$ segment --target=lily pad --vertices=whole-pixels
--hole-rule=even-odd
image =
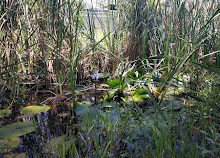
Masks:
[[[14,153],[12,154],[8,154],[3,156],[2,158],[28,158],[27,154],[25,153],[17,154],[19,153]]]
[[[27,106],[23,108],[22,111],[23,114],[35,114],[40,113],[46,111],[48,111],[50,108],[50,106]]]
[[[0,138],[11,138],[21,136],[29,133],[34,131],[36,127],[35,126],[32,121],[28,121],[24,122],[18,122],[7,125],[0,128],[0,134],[1,132]]]
[[[108,81],[105,83],[108,85],[113,89],[117,87],[120,83],[120,79],[116,79]]]
[[[2,118],[11,114],[11,110],[6,110],[8,109],[4,110],[0,110],[0,118]]]
[[[0,140],[0,152],[5,152],[5,150],[10,151],[12,149],[17,148],[20,143],[20,139],[15,137],[16,138],[1,139]]]

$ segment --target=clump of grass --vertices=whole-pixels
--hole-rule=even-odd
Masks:
[[[3,89],[11,89],[13,93],[13,100],[20,97],[24,98],[28,88],[36,89],[49,89],[61,94],[65,88],[71,89],[72,94],[73,110],[75,112],[77,108],[76,95],[76,86],[86,80],[88,86],[88,76],[91,71],[94,75],[100,71],[108,71],[111,75],[109,80],[117,77],[129,86],[120,87],[120,83],[118,90],[127,92],[130,96],[136,87],[143,88],[148,94],[151,104],[142,104],[143,110],[134,100],[130,105],[126,101],[126,95],[122,95],[123,99],[119,98],[120,103],[114,103],[102,102],[89,109],[86,114],[78,116],[74,113],[73,122],[78,128],[76,134],[79,139],[69,142],[71,148],[63,148],[62,153],[58,153],[59,157],[72,156],[78,157],[89,156],[103,157],[107,156],[128,157],[219,157],[219,134],[218,130],[219,114],[219,62],[219,15],[220,9],[218,0],[190,1],[170,0],[163,3],[159,1],[145,1],[141,0],[117,2],[117,11],[106,11],[107,21],[112,21],[107,26],[95,12],[88,12],[88,19],[81,14],[82,8],[82,1],[69,0],[65,1],[48,0],[26,1],[17,1],[1,1],[0,14],[0,79]],[[185,89],[181,97],[188,102],[179,108],[172,101],[167,99],[169,87],[181,87]],[[138,74],[136,78],[131,80],[125,77],[127,70]],[[100,23],[101,28],[96,29],[94,18]],[[189,82],[184,80],[180,76],[189,76]],[[90,20],[86,26],[86,19]]]

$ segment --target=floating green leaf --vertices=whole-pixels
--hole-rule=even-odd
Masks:
[[[2,158],[28,158],[27,154],[25,153],[17,154],[19,153],[14,153],[12,154],[8,154],[3,156]]]
[[[0,118],[2,118],[11,114],[11,110],[0,110]]]
[[[0,152],[5,152],[5,150],[9,151],[14,148],[17,148],[20,143],[20,139],[15,137],[16,138],[1,139],[0,140]]]
[[[21,136],[29,133],[34,131],[36,127],[35,126],[32,121],[28,121],[24,122],[18,122],[7,125],[0,128],[0,138],[11,138]]]
[[[22,109],[23,114],[35,114],[40,113],[46,111],[48,111],[50,108],[50,106],[27,106]]]

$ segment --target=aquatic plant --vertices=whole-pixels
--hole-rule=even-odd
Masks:
[[[218,128],[220,100],[219,91],[220,58],[219,27],[219,17],[220,9],[218,0],[171,0],[167,1],[153,0],[146,1],[140,0],[117,1],[100,5],[100,9],[88,8],[79,0],[67,0],[63,1],[49,0],[33,0],[13,1],[1,0],[0,5],[0,125],[0,157],[4,156],[55,157],[210,157],[220,157],[220,140]],[[95,104],[87,102],[94,94]],[[21,155],[10,155],[6,152],[15,152],[19,151]]]

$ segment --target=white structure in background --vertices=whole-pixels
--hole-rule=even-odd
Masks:
[[[82,0],[83,10],[81,11],[81,15],[83,16],[86,27],[87,28],[95,27],[94,28],[95,30],[99,30],[108,29],[113,30],[117,25],[116,21],[117,17],[117,10],[111,10],[111,4],[115,4],[116,2],[116,0]]]
[[[116,0],[82,0],[84,4],[85,8],[85,9],[94,8],[100,8],[98,9],[108,8],[106,7],[110,4],[115,4]]]

